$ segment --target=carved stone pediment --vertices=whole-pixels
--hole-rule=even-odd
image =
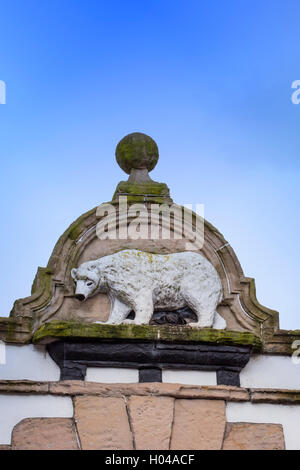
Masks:
[[[233,249],[220,232],[207,221],[194,213],[185,221],[184,230],[178,219],[182,220],[185,208],[173,204],[168,188],[165,184],[153,182],[150,178],[146,167],[141,169],[135,161],[135,167],[126,161],[126,169],[130,174],[129,180],[119,184],[110,205],[115,208],[115,213],[109,216],[97,207],[79,217],[58,240],[46,268],[38,268],[30,296],[16,301],[9,319],[0,319],[0,332],[3,339],[13,342],[31,341],[33,333],[37,339],[39,329],[51,323],[66,325],[70,323],[88,325],[108,320],[111,307],[111,298],[107,292],[100,292],[83,302],[79,301],[75,294],[74,280],[71,275],[72,269],[77,268],[84,263],[104,258],[124,250],[137,250],[155,255],[166,255],[190,251],[191,239],[196,239],[192,251],[201,255],[212,265],[220,280],[222,292],[222,300],[217,304],[216,311],[226,323],[226,331],[253,334],[262,341],[264,351],[290,353],[290,343],[299,336],[297,332],[279,331],[278,313],[259,304],[256,298],[254,280],[245,276]],[[108,227],[115,216],[117,230],[128,228],[136,216],[131,210],[134,204],[140,204],[143,214],[139,213],[140,230],[148,233],[148,238],[134,239],[130,237],[111,239],[99,239],[99,223],[105,223]],[[186,305],[172,312],[166,310],[156,311],[151,320],[152,328],[164,328],[164,324],[187,331],[193,328],[187,323],[195,321],[193,309],[188,309]],[[165,221],[160,217],[150,221],[149,215],[153,204],[164,204],[165,208],[176,208],[175,212],[171,212],[170,237],[166,239],[163,234]],[[121,198],[127,197],[128,206],[125,212],[120,205]],[[151,170],[155,161],[155,157],[151,162]],[[114,325],[115,331],[118,332],[118,325]],[[150,237],[154,231],[156,236]]]

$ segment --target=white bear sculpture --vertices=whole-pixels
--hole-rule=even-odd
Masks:
[[[222,288],[220,279],[213,265],[199,253],[191,252],[183,252],[164,255],[152,254],[137,250],[124,250],[114,254],[81,264],[78,269],[73,268],[71,274],[76,284],[75,297],[82,301],[98,293],[107,293],[111,301],[111,312],[107,324],[131,323],[136,324],[149,324],[154,310],[176,310],[187,306],[197,315],[198,321],[189,326],[204,327],[226,328],[226,323],[216,312],[216,307],[222,299]],[[125,320],[132,309],[136,315],[134,320]]]

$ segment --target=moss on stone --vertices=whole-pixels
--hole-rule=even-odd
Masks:
[[[116,158],[119,165],[128,175],[132,168],[146,168],[150,171],[154,168],[158,160],[158,156],[159,154],[157,145],[151,137],[141,133],[133,133],[124,137],[118,144],[116,150]]]
[[[142,183],[138,183],[122,182],[124,183],[120,183],[120,190],[122,190],[130,194],[143,194],[164,195],[168,195],[169,191],[168,187],[165,183],[149,182]]]
[[[169,190],[168,186],[164,183],[160,183],[152,181],[140,183],[123,181],[118,184],[115,195],[122,193],[130,195],[150,195],[165,196],[169,196]]]
[[[141,203],[150,202],[154,204],[162,204],[166,203],[166,200],[164,198],[160,197],[150,197],[152,198],[145,196],[127,196],[127,201],[128,205]]]
[[[31,288],[31,295],[32,295],[38,290],[36,289],[40,289],[43,291],[49,291],[49,294],[51,294],[51,284],[53,272],[52,269],[39,267]]]
[[[96,211],[96,208],[93,209],[85,213],[74,222],[71,225],[67,230],[67,236],[71,239],[75,241],[77,240],[82,233],[84,229],[83,224],[88,216],[92,213]]]
[[[181,327],[145,325],[117,325],[86,323],[53,321],[42,325],[33,335],[33,342],[47,342],[54,339],[68,338],[109,340],[110,339],[121,339],[145,341],[158,340],[168,342],[194,342],[213,343],[227,345],[253,346],[256,351],[260,350],[262,345],[260,339],[252,333],[248,332],[240,332],[224,330],[219,330],[207,328],[199,329],[186,326]]]
[[[296,392],[292,391],[291,392],[287,391],[286,392],[278,391],[276,395],[277,395],[277,403],[287,403],[300,404],[300,392]]]
[[[26,344],[31,342],[32,334],[32,319],[28,317],[9,318],[5,317],[0,317],[0,339],[8,343]]]
[[[158,183],[153,181],[142,183],[133,183],[125,181],[119,183],[113,196],[112,201],[116,201],[119,196],[123,195],[127,196],[127,202],[130,204],[134,203],[138,203],[147,201],[158,204],[161,204],[169,202],[171,203],[172,201],[169,194],[169,189],[167,185],[163,183]]]
[[[13,342],[16,338],[17,334],[16,333],[17,329],[17,325],[16,322],[10,321],[8,321],[6,325],[6,330],[5,341],[9,342]]]

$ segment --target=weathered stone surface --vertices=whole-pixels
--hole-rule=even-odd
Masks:
[[[175,398],[192,398],[215,399],[238,402],[245,401],[251,401],[255,403],[296,404],[300,404],[300,390],[268,389],[247,389],[238,387],[221,385],[213,386],[196,386],[176,384],[162,383],[105,384],[75,380],[55,382],[38,382],[27,380],[0,380],[0,393],[20,393],[66,395],[97,395],[105,397],[118,397],[135,395],[144,396],[148,395],[163,396],[167,396]]]
[[[166,397],[156,397],[150,396],[146,397],[140,396],[132,396],[129,400],[129,407],[132,430],[134,435],[135,446],[137,450],[167,450],[169,449],[172,426],[174,405],[174,399]]]
[[[28,381],[2,380],[0,383],[0,393],[19,393],[42,394],[49,393],[55,395],[69,396],[82,395],[94,395],[106,397],[119,397],[135,395],[142,396],[152,395],[157,396],[167,396],[175,398],[199,398],[216,399],[239,402],[244,401],[250,401],[249,393],[246,389],[232,386],[195,386],[167,383],[135,383],[129,384],[125,383],[117,384],[106,384],[76,380],[53,382],[38,382]],[[291,398],[300,393],[299,391],[291,391]]]
[[[174,395],[178,398],[197,398],[210,399],[223,400],[235,402],[249,401],[250,397],[248,391],[243,388],[232,386],[223,385],[211,386],[187,386],[180,386],[178,394]]]
[[[260,350],[262,346],[260,338],[252,333],[246,332],[233,331],[211,328],[193,328],[188,325],[175,326],[167,325],[159,326],[153,325],[119,324],[121,325],[73,322],[50,321],[52,322],[45,322],[40,328],[36,330],[33,336],[33,343],[45,344],[54,339],[64,339],[70,337],[80,339],[91,339],[95,338],[105,340],[110,339],[147,340],[163,340],[171,343],[190,342],[201,342],[232,346],[251,346],[256,350]]]
[[[29,418],[23,420],[15,426],[12,435],[12,450],[78,450],[78,445],[73,420],[68,418]]]
[[[172,396],[180,391],[180,385],[174,384],[150,383],[129,383],[111,384],[88,382],[77,380],[65,380],[67,381],[55,382],[50,383],[50,393],[57,395],[70,395],[74,396],[83,395],[91,395],[103,397],[116,397],[120,398],[125,396],[138,395],[144,396],[148,395],[167,396]]]
[[[254,403],[263,403],[286,404],[300,404],[300,390],[290,390],[268,389],[251,389],[251,401]]]
[[[118,164],[127,174],[131,173],[132,169],[146,169],[151,172],[156,165],[159,157],[159,151],[156,142],[149,136],[145,134],[136,132],[124,136],[117,145],[115,154]]]
[[[110,311],[110,302],[109,297],[105,294],[99,294],[95,297],[90,298],[85,302],[79,303],[78,299],[74,297],[66,297],[64,300],[63,305],[60,306],[57,311],[56,319],[62,321],[73,321],[85,323],[93,323],[101,321],[106,321],[109,315]]]
[[[196,399],[192,400],[184,399],[178,399],[175,403],[174,421],[170,448],[173,450],[217,450],[221,449],[224,435],[226,418],[225,413],[225,402],[220,400],[202,400]]]
[[[54,382],[50,383],[50,393],[57,395],[96,395],[106,397],[119,397],[135,395],[142,396],[152,395],[153,396],[167,396],[175,398],[204,398],[239,402],[250,400],[248,391],[246,389],[232,386],[195,386],[167,383],[159,383],[105,384],[72,380],[70,381]]]
[[[285,444],[282,425],[278,424],[247,423],[246,423],[227,423],[223,447],[223,450],[285,450]]]
[[[133,449],[133,439],[130,427],[125,403],[122,398],[114,398],[92,397],[88,396],[86,397],[77,397],[74,399],[75,413],[75,418],[77,425],[77,429],[81,444],[83,450],[129,450]]]
[[[49,393],[49,382],[39,382],[27,380],[0,380],[0,393],[32,393],[45,394]]]
[[[7,445],[0,445],[0,451],[5,450],[11,450],[11,446]]]
[[[16,344],[24,344],[30,342],[32,335],[32,319],[25,316],[23,317],[0,317],[0,340],[6,341],[7,343]]]

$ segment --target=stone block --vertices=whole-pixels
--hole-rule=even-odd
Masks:
[[[173,430],[171,440],[171,450],[218,450],[222,448],[223,436],[224,436],[226,419],[225,412],[225,401],[219,400],[179,399],[175,401],[175,408]]]
[[[12,435],[12,450],[78,450],[78,445],[73,420],[69,418],[28,418],[23,420],[15,426]]]
[[[82,449],[85,450],[129,450],[133,449],[133,438],[130,428],[125,401],[121,398],[109,398],[86,396],[81,396],[74,399],[75,413],[75,418]]]
[[[282,425],[278,424],[250,423],[227,423],[224,441],[223,450],[285,450],[285,443]]]
[[[169,449],[172,426],[174,406],[174,399],[167,397],[154,397],[150,396],[146,397],[140,396],[132,396],[129,401],[130,418],[136,447],[137,450],[167,450]]]

